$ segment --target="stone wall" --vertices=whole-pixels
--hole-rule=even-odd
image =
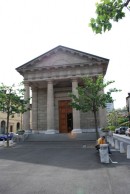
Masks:
[[[47,93],[46,89],[39,89],[38,92],[38,130],[43,131],[41,130],[46,130],[47,128]]]
[[[95,129],[95,125],[94,116],[92,112],[88,112],[84,113],[82,112],[80,113],[81,117],[81,129]],[[99,119],[97,114],[97,116],[98,121]]]

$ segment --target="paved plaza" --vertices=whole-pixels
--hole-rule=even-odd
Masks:
[[[75,141],[71,142],[27,142],[19,143],[9,148],[4,147],[0,147],[0,194],[129,194],[130,190],[130,160],[126,159],[126,154],[121,154],[117,151],[113,150],[113,153],[111,157],[113,161],[117,161],[119,164],[101,164],[98,154],[94,147],[95,142]]]

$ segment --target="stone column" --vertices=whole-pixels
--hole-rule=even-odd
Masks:
[[[53,81],[48,81],[47,86],[47,131],[44,133],[49,134],[53,134],[55,133],[54,126],[54,96],[53,85]]]
[[[77,110],[73,108],[73,128],[72,133],[82,133],[82,130],[80,128],[80,111],[77,111]],[[77,96],[78,96],[78,92],[76,88],[78,87],[78,81],[75,79],[73,79],[72,82],[72,93],[76,95]]]
[[[38,133],[38,88],[34,87],[32,87],[32,129],[34,133]]]
[[[27,134],[28,133],[30,132],[30,110],[26,111],[23,115],[23,128]],[[29,83],[25,82],[24,85],[25,90],[24,95],[24,100],[28,100],[30,97],[30,92]],[[26,109],[30,107],[30,103],[29,101],[26,105]]]

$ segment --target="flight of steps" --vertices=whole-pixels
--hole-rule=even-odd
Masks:
[[[94,133],[79,133],[75,134],[77,133],[63,134],[64,133],[60,134],[42,134],[38,133],[40,134],[28,134],[24,140],[26,142],[40,142],[44,141],[42,142],[47,141],[45,142],[50,141],[52,142],[57,141],[55,142],[59,141],[57,142],[66,141],[95,141],[96,139],[96,134]]]

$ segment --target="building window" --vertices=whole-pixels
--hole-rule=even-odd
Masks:
[[[16,130],[18,131],[20,129],[20,125],[19,121],[16,125]]]
[[[5,134],[6,123],[3,119],[3,121],[1,121],[1,133],[4,134]]]
[[[13,132],[13,126],[11,124],[10,128],[10,132]]]

